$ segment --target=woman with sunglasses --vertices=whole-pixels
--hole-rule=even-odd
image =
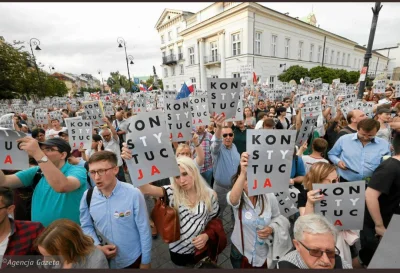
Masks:
[[[335,166],[324,162],[319,162],[312,165],[309,172],[306,175],[303,180],[304,190],[300,190],[298,197],[298,206],[301,216],[315,213],[314,212],[314,204],[324,199],[324,195],[320,194],[320,190],[312,190],[312,184],[330,184],[339,182],[338,174]],[[340,251],[340,257],[348,263],[353,265],[353,267],[357,267],[358,263],[357,258],[358,254],[355,245],[355,243],[359,238],[358,232],[348,230],[338,232],[338,237],[336,242],[336,246]],[[346,242],[344,239],[346,237]]]

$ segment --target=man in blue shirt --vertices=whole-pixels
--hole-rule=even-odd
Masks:
[[[373,119],[364,119],[357,124],[357,133],[344,135],[345,136],[340,137],[333,147],[328,153],[328,156],[332,163],[339,167],[338,172],[342,182],[365,180],[368,182],[372,174],[382,161],[382,157],[390,154],[390,144],[385,140],[376,136],[377,133],[380,127],[380,123]]]
[[[89,172],[96,185],[93,189],[92,196],[87,200],[88,191],[86,191],[81,201],[80,210],[80,215],[81,225],[84,233],[92,237],[96,244],[103,252],[110,261],[110,268],[116,269],[127,268],[138,268],[145,269],[150,268],[152,241],[148,215],[145,200],[140,190],[130,184],[119,181],[116,177],[119,170],[117,157],[115,153],[108,151],[101,151],[91,156],[88,162],[89,166]],[[99,236],[102,241],[108,243],[102,246],[100,243]],[[90,200],[90,205],[88,208],[88,200]]]
[[[222,216],[227,205],[227,193],[231,190],[232,186],[231,178],[237,172],[240,161],[240,155],[234,143],[233,144],[234,134],[231,127],[227,127],[221,128],[226,118],[218,114],[215,118],[216,127],[215,133],[212,139],[212,143],[210,148],[212,157],[213,165],[214,179],[215,179],[213,187],[218,196],[218,200],[220,207],[219,215]]]
[[[83,194],[86,189],[86,172],[84,168],[70,165],[67,160],[71,152],[71,147],[66,141],[60,138],[53,138],[40,143],[32,137],[26,137],[17,140],[19,148],[25,151],[36,160],[39,166],[33,167],[26,170],[20,171],[15,174],[6,176],[0,169],[0,187],[15,188],[32,186],[36,174],[40,170],[42,174],[40,179],[34,190],[32,200],[31,220],[42,223],[45,227],[49,225],[55,220],[63,218],[69,219],[79,224],[79,205]]]

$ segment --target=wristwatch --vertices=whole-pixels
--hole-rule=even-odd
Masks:
[[[48,157],[47,156],[43,156],[40,160],[37,161],[38,164],[43,163],[49,162],[48,161]]]

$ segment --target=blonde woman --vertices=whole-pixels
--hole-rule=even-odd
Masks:
[[[202,234],[208,222],[213,218],[217,216],[219,208],[217,195],[208,185],[202,176],[200,175],[199,170],[194,162],[190,157],[184,156],[178,156],[177,161],[180,172],[178,176],[170,178],[171,185],[163,186],[168,196],[170,206],[174,207],[179,213],[180,227],[181,239],[168,245],[172,262],[179,266],[189,266],[195,263],[194,256],[196,249],[202,249],[206,244],[209,238],[207,234]],[[147,184],[139,187],[143,194],[155,197],[162,197],[164,194],[163,188]],[[122,158],[129,161],[132,157],[131,152],[127,147],[125,143],[122,152]]]
[[[305,176],[303,182],[304,190],[300,190],[300,194],[298,196],[298,206],[301,216],[315,213],[314,212],[314,206],[316,202],[323,200],[324,196],[320,194],[320,190],[312,190],[312,184],[324,184],[339,183],[339,178],[336,171],[336,167],[328,163],[322,162],[317,163],[313,164],[309,171]],[[349,230],[339,232],[336,244],[336,246],[340,251],[340,257],[348,263],[353,265],[353,267],[359,267],[357,258],[358,254],[355,245],[355,243],[359,238],[358,232]],[[347,240],[344,240],[345,236]]]

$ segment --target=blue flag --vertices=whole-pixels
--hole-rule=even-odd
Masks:
[[[189,97],[189,96],[191,93],[187,85],[185,84],[187,83],[184,83],[179,93],[178,93],[176,98],[177,100],[180,99],[184,98]]]

